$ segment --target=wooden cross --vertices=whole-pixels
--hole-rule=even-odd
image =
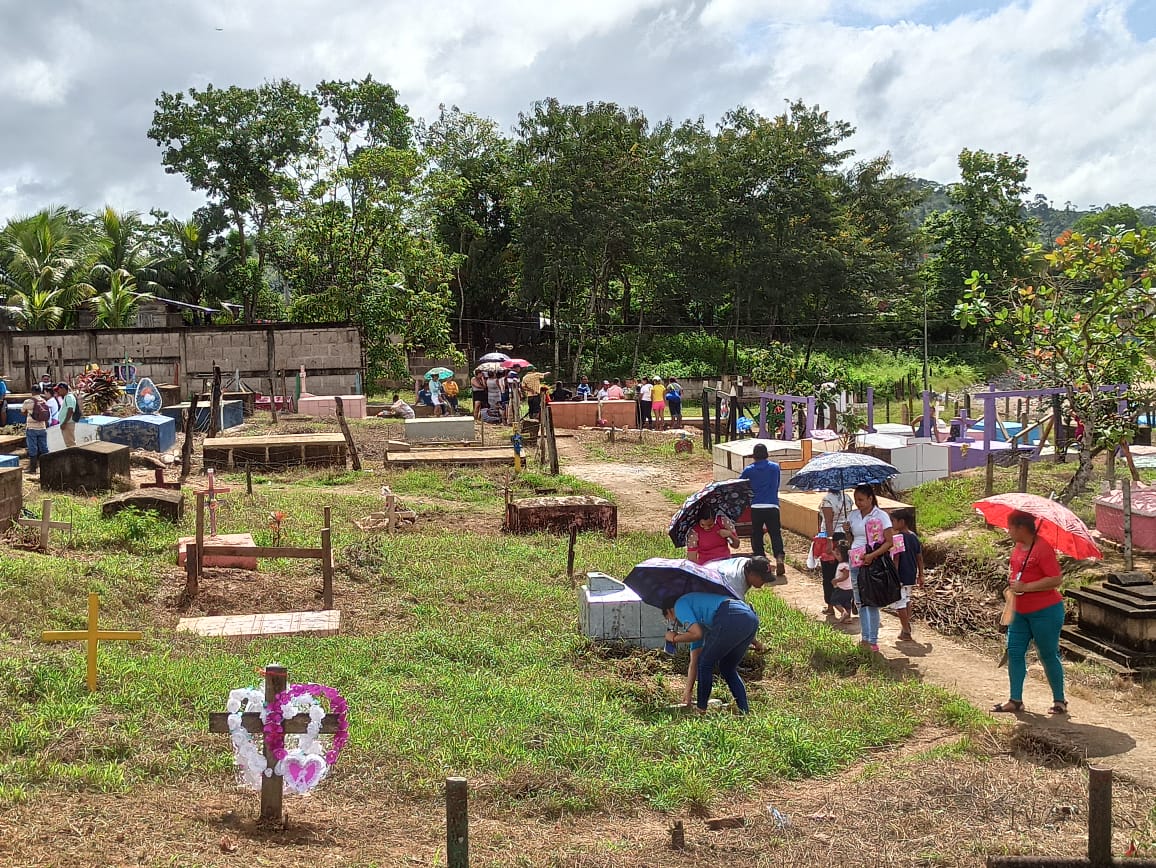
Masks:
[[[217,495],[231,491],[231,487],[216,487],[214,468],[207,471],[208,479],[207,487],[196,491],[198,498],[198,521],[200,514],[202,498],[207,502],[210,522],[210,537],[217,537]]]
[[[44,500],[42,504],[42,515],[40,519],[17,518],[14,522],[23,527],[35,528],[39,529],[39,549],[44,552],[48,552],[50,537],[50,531],[54,529],[72,531],[72,524],[68,522],[55,522],[51,520],[53,500]]]
[[[260,821],[279,822],[283,817],[283,776],[274,774],[262,777],[260,801]],[[288,688],[288,676],[286,667],[275,663],[265,667],[263,673],[265,681],[265,706],[270,707],[278,695]],[[241,715],[241,726],[255,737],[263,738],[264,726],[259,712],[246,712]],[[304,734],[310,722],[307,715],[297,715],[283,721],[284,734]],[[215,712],[209,714],[209,732],[219,734],[229,734],[228,712]],[[320,733],[332,734],[338,731],[339,716],[326,714],[321,723]],[[269,769],[273,768],[278,761],[271,753],[268,742],[263,739],[263,752]]]
[[[88,596],[88,618],[86,630],[70,631],[42,631],[41,639],[46,642],[87,640],[87,687],[90,692],[95,691],[97,680],[97,648],[98,640],[140,641],[143,637],[143,633],[139,631],[125,631],[99,630],[98,623],[99,598],[97,594],[91,592]]]

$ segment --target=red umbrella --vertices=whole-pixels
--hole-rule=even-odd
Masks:
[[[1076,559],[1102,559],[1102,553],[1094,541],[1087,527],[1074,513],[1058,502],[1036,495],[1021,493],[1011,493],[990,497],[972,504],[989,524],[1007,529],[1009,516],[1016,510],[1030,514],[1037,519],[1038,534],[1058,551]]]
[[[531,363],[523,359],[508,359],[501,362],[502,367],[506,369],[521,368],[532,367]]]

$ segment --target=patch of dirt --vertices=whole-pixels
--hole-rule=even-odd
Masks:
[[[578,816],[541,813],[533,808],[541,776],[529,773],[501,782],[481,779],[470,782],[470,855],[473,864],[501,866],[564,866],[568,868],[713,868],[717,866],[838,866],[870,864],[881,866],[975,866],[991,852],[1076,857],[1086,852],[1086,777],[1079,767],[1045,768],[1019,756],[1010,741],[960,747],[958,734],[927,727],[899,748],[874,751],[833,779],[775,783],[740,798],[669,814],[639,808]],[[287,825],[270,827],[256,824],[257,795],[227,785],[200,787],[181,781],[139,787],[132,797],[50,791],[34,803],[13,805],[0,818],[0,861],[9,866],[199,865],[268,864],[444,866],[444,805],[439,799],[392,792],[403,784],[384,769],[366,778],[335,775],[322,794],[305,799],[286,796]],[[1119,781],[1114,788],[1114,850],[1121,854],[1133,840],[1150,841],[1152,792]],[[743,826],[718,832],[708,831],[703,815],[743,818]],[[670,827],[678,820],[684,825],[686,849],[670,849]]]

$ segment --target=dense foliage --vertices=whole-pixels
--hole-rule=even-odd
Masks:
[[[212,86],[159,95],[148,135],[160,148],[162,166],[205,194],[208,203],[188,220],[113,211],[92,215],[58,209],[11,221],[0,235],[0,281],[7,285],[9,318],[24,328],[72,327],[90,315],[98,325],[130,325],[142,295],[183,302],[189,321],[355,321],[363,327],[371,374],[401,373],[408,347],[439,355],[490,350],[495,344],[540,345],[559,375],[650,367],[664,374],[760,372],[773,379],[785,343],[802,356],[786,366],[809,381],[833,375],[813,350],[830,342],[917,349],[927,335],[934,344],[974,342],[950,317],[973,270],[1004,287],[1024,276],[1022,250],[1043,227],[1040,197],[1028,205],[1025,158],[965,150],[960,156],[961,182],[944,188],[894,174],[888,155],[858,155],[846,145],[855,129],[818,107],[796,101],[772,118],[740,106],[709,127],[702,119],[652,124],[640,110],[607,103],[568,105],[551,98],[532,104],[507,135],[493,120],[445,106],[431,122],[415,121],[392,87],[368,77],[359,81],[324,81],[309,90],[285,79],[250,88]],[[1148,216],[1122,206],[1085,219],[1135,226]]]

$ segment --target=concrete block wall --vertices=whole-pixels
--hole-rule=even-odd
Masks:
[[[47,332],[0,332],[0,373],[6,374],[11,391],[27,391],[23,349],[28,346],[32,380],[37,381],[63,349],[64,374],[70,376],[80,372],[88,363],[95,362],[107,369],[126,356],[132,358],[141,377],[147,376],[159,384],[172,383],[175,366],[179,364],[183,391],[201,388],[200,374],[210,374],[214,363],[219,364],[227,378],[239,369],[242,378],[253,390],[266,391],[271,356],[278,377],[283,370],[291,392],[295,375],[303,364],[307,369],[307,390],[318,395],[350,393],[363,362],[358,328],[348,325],[312,325],[276,324],[251,326],[59,331]]]

